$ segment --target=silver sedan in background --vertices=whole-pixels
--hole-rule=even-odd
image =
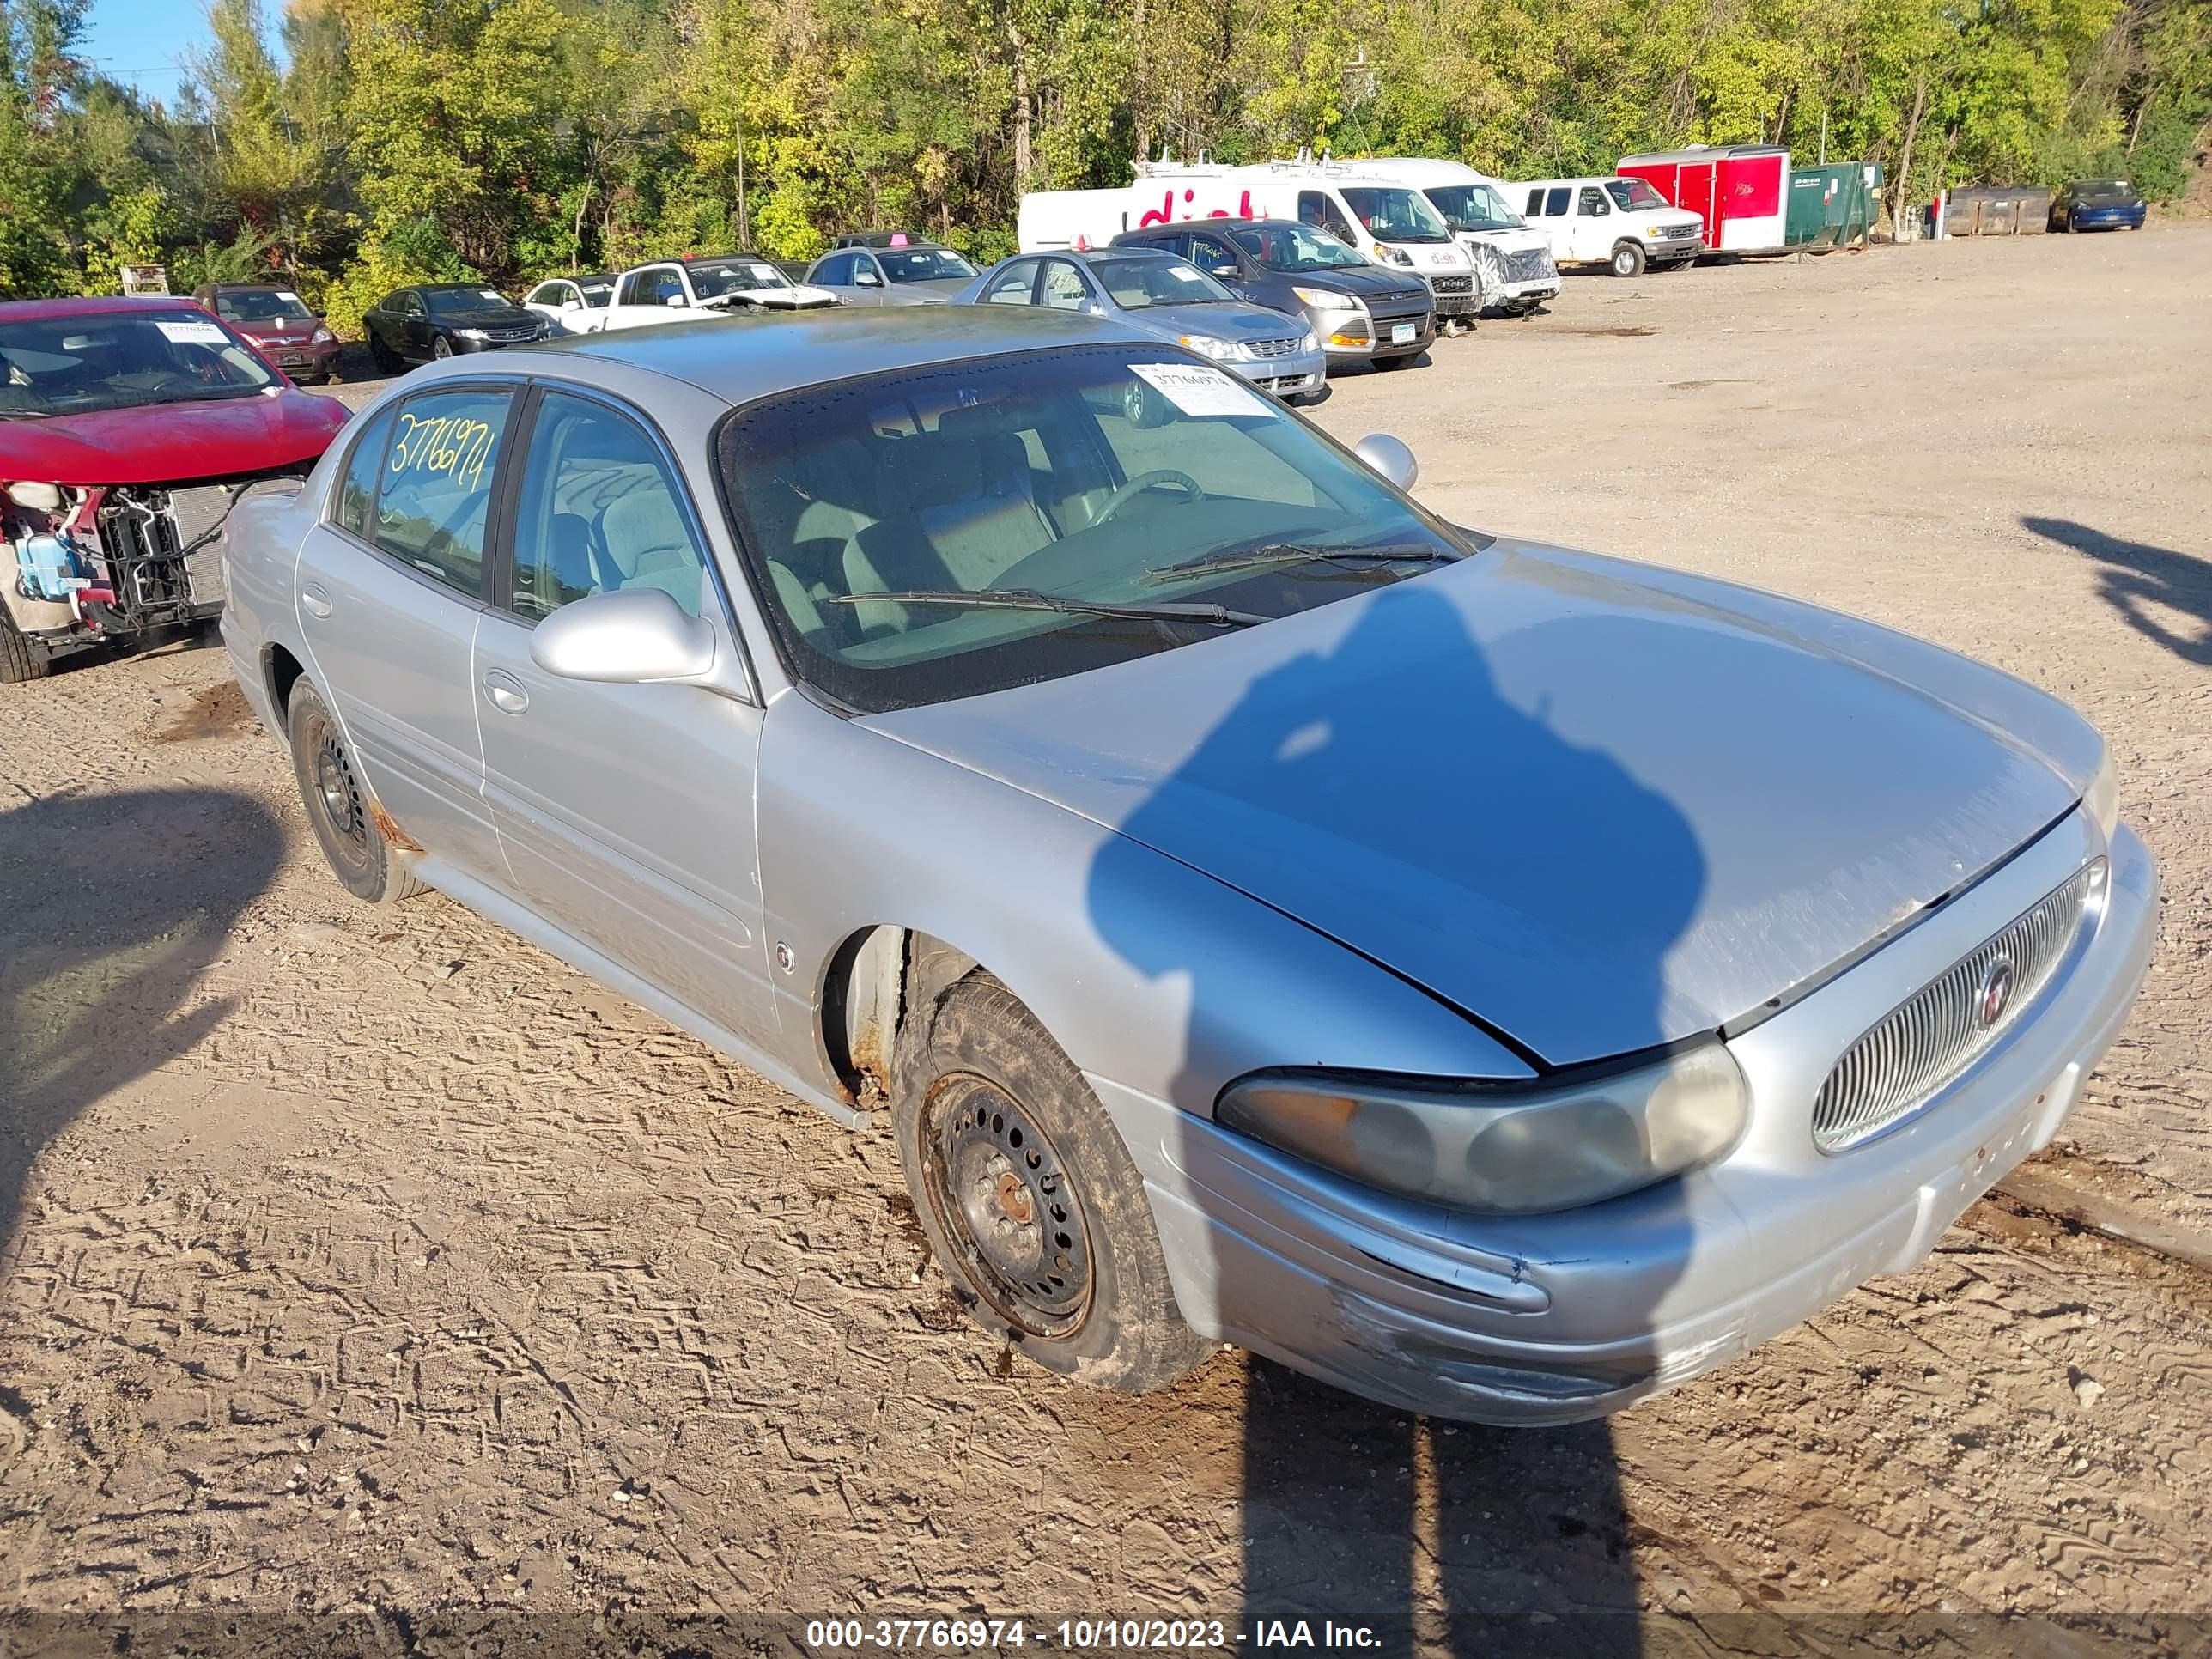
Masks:
[[[1460,528],[1412,500],[1413,457],[1381,436],[1348,451],[1206,358],[1105,318],[987,304],[634,331],[418,371],[368,404],[296,494],[247,499],[228,522],[226,644],[246,696],[287,749],[313,831],[343,884],[369,902],[438,887],[859,1130],[887,1121],[939,1266],[989,1335],[1084,1382],[1146,1389],[1234,1342],[1398,1407],[1513,1424],[1597,1416],[1717,1366],[1876,1274],[1910,1267],[1976,1196],[2054,1133],[2124,1018],[2149,958],[2157,884],[2097,733],[2059,702],[2006,675],[1882,629],[1750,589]]]
[[[1326,361],[1322,343],[1304,319],[1243,300],[1220,282],[1178,256],[1154,249],[1120,248],[1015,256],[994,266],[961,296],[968,303],[992,306],[1026,306],[1107,318],[1204,356],[1270,394],[1297,402],[1318,401],[1325,381]]]

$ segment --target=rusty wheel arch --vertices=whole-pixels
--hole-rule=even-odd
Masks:
[[[829,957],[818,1005],[817,1043],[844,1097],[855,1107],[878,1107],[889,1097],[894,1051],[899,1031],[915,1012],[931,1007],[950,988],[982,966],[976,958],[930,933],[884,923],[856,930]]]

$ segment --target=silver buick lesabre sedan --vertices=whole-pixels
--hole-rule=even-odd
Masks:
[[[641,331],[433,367],[368,405],[296,494],[245,501],[229,521],[227,645],[246,695],[289,750],[309,819],[341,881],[369,902],[438,887],[859,1130],[887,1120],[937,1259],[979,1322],[1051,1369],[1133,1391],[1168,1382],[1227,1340],[1395,1406],[1499,1423],[1554,1423],[1605,1413],[1727,1361],[1876,1274],[1910,1267],[1972,1199],[2051,1136],[2124,1018],[2152,948],[2156,882],[2096,732],[2049,696],[1910,637],[1747,588],[1455,527],[1411,500],[1413,456],[1381,436],[1349,451],[1212,364],[1104,320],[1018,307],[951,307]]]

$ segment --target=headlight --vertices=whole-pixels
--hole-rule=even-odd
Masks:
[[[309,343],[324,343],[332,342],[336,337],[327,327],[319,326],[313,331]]]
[[[1369,1186],[1455,1207],[1492,1213],[1531,1213],[1573,1208],[1637,1190],[1711,1159],[1732,1147],[1748,1120],[1748,1090],[1725,1046],[1710,1041],[1640,1066],[1583,1081],[1528,1085],[1427,1085],[1340,1075],[1255,1074],[1231,1084],[1217,1104],[1221,1124]]]
[[[1356,296],[1295,285],[1292,293],[1301,304],[1325,310],[1360,312],[1365,310],[1364,303]]]
[[[1301,352],[1310,353],[1318,350],[1320,347],[1319,337],[1314,330],[1309,327],[1302,337],[1300,343]]]
[[[479,328],[463,327],[455,329],[453,332],[460,337],[474,341],[482,341],[488,337],[485,331]]]
[[[1212,359],[1226,360],[1237,355],[1237,347],[1230,342],[1209,337],[1186,335],[1180,337],[1179,343]]]
[[[2084,809],[2099,825],[2108,842],[2117,828],[2118,789],[2116,768],[2108,745],[2105,750],[2097,770],[2085,792],[2081,803]]]
[[[1387,260],[1404,267],[1411,268],[1414,263],[1412,256],[1402,249],[1378,245],[1377,252]]]

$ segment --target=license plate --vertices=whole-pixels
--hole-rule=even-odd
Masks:
[[[1401,344],[1412,343],[1417,337],[1417,325],[1411,323],[1396,323],[1391,328],[1391,341],[1392,344]]]
[[[305,367],[308,360],[305,356],[297,355],[283,355],[279,359],[280,366],[285,368]]]

